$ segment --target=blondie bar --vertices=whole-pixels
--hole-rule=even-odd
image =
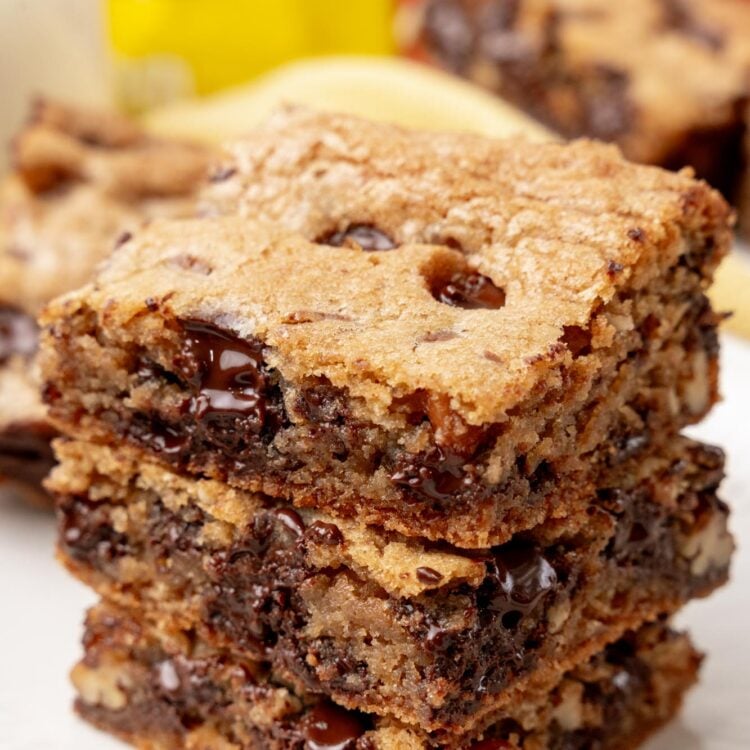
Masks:
[[[297,690],[328,695],[341,705],[391,717],[436,733],[455,734],[481,730],[500,709],[507,709],[528,685],[553,686],[561,675],[641,623],[672,612],[692,597],[704,595],[725,581],[733,544],[726,527],[727,507],[715,496],[724,463],[721,451],[677,437],[663,454],[641,453],[610,472],[584,510],[565,519],[549,521],[495,548],[468,550],[398,536],[313,511],[293,509],[207,479],[188,479],[142,461],[136,452],[61,440],[57,446],[60,463],[48,483],[57,495],[60,524],[60,557],[70,570],[105,598],[145,614],[163,626],[193,629],[207,642],[250,659],[270,661],[276,673]]]
[[[44,376],[52,417],[74,435],[98,441],[127,441],[181,472],[211,476],[243,489],[289,498],[299,507],[316,507],[405,533],[472,547],[494,545],[591,495],[601,466],[646,440],[700,419],[717,398],[717,321],[703,293],[731,239],[730,211],[717,192],[690,177],[626,163],[612,147],[588,143],[536,145],[468,136],[417,133],[349,118],[296,111],[282,115],[241,145],[205,198],[218,215],[187,222],[156,222],[119,248],[95,283],[50,305],[45,316]]]
[[[28,123],[15,140],[13,148],[14,171],[0,187],[0,474],[20,485],[30,497],[38,494],[39,484],[53,463],[49,440],[56,432],[45,421],[33,359],[37,335],[35,318],[41,306],[51,298],[85,283],[96,266],[126,234],[154,216],[192,214],[196,187],[207,171],[210,153],[202,147],[151,138],[130,122],[115,115],[70,107],[42,99],[34,105]]]
[[[72,672],[78,695],[76,706],[83,718],[145,750],[294,750],[301,748],[325,750],[545,750],[560,748],[597,748],[601,750],[629,750],[675,714],[685,691],[694,683],[701,659],[686,637],[655,623],[627,635],[566,674],[549,693],[526,692],[481,734],[459,738],[438,739],[425,731],[361,713],[348,711],[314,696],[295,693],[253,663],[208,649],[188,633],[151,629],[124,611],[102,604],[89,612],[84,640],[85,656]]]
[[[419,57],[452,70],[505,97],[568,137],[585,135],[617,143],[629,159],[676,168],[691,164],[701,176],[734,198],[744,163],[741,148],[743,134],[747,127],[744,109],[750,90],[750,5],[742,0],[535,0],[428,0],[422,3],[418,23],[410,23],[405,46]]]

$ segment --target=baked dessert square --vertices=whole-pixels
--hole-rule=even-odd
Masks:
[[[647,625],[616,642],[566,674],[549,693],[526,692],[482,734],[442,743],[421,730],[358,712],[350,712],[315,695],[294,693],[257,665],[208,649],[188,633],[151,628],[131,613],[103,604],[89,611],[84,641],[85,655],[71,674],[78,693],[76,708],[83,718],[141,748],[165,750],[295,750],[300,747],[351,750],[541,750],[566,747],[595,747],[604,750],[632,749],[674,715],[686,690],[695,682],[701,658],[686,636],[672,632],[662,624]]]
[[[418,11],[404,27],[404,46],[423,60],[443,66],[505,97],[567,137],[588,136],[617,143],[629,159],[677,169],[688,165],[734,200],[746,163],[742,156],[742,140],[748,124],[745,111],[750,69],[750,6],[742,0],[630,0],[624,3],[601,0],[429,0],[417,3]]]
[[[497,547],[467,550],[405,537],[318,512],[291,508],[212,480],[181,477],[156,464],[145,464],[137,452],[64,440],[56,443],[59,462],[48,484],[56,496],[60,527],[60,559],[73,573],[105,599],[142,614],[162,628],[179,627],[197,633],[208,645],[271,664],[275,673],[296,690],[326,695],[341,705],[419,726],[437,738],[481,732],[498,712],[516,703],[522,691],[551,689],[562,675],[642,623],[672,613],[693,597],[705,595],[726,580],[733,544],[726,525],[727,508],[716,495],[724,463],[720,450],[677,437],[660,453],[642,452],[611,470],[581,512],[546,522]]]
[[[29,497],[48,502],[39,485],[53,463],[49,439],[57,433],[45,420],[33,358],[36,350],[37,329],[35,319],[41,307],[53,297],[83,284],[94,272],[95,267],[123,237],[154,216],[175,216],[193,213],[196,189],[208,170],[210,150],[195,145],[153,138],[129,121],[117,115],[73,107],[48,100],[36,101],[27,123],[15,139],[12,150],[13,171],[0,186],[0,474]]]
[[[44,377],[52,418],[71,434],[98,442],[127,442],[179,472],[197,474],[404,533],[476,548],[496,544],[591,497],[597,473],[613,456],[701,418],[717,398],[717,322],[704,293],[731,239],[731,211],[717,192],[687,176],[627,163],[613,147],[589,143],[540,145],[467,136],[417,133],[340,116],[295,111],[283,113],[237,149],[206,197],[214,215],[190,221],[154,222],[119,248],[94,283],[53,303],[45,313]]]

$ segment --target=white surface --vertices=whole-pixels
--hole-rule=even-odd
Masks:
[[[54,530],[50,516],[27,509],[8,497],[0,496],[0,749],[5,750],[115,750],[123,745],[93,730],[75,718],[69,707],[73,696],[66,675],[79,653],[80,624],[84,608],[95,598],[60,569],[52,557]],[[703,425],[691,431],[695,436],[724,446],[729,451],[729,473],[722,494],[734,507],[733,528],[740,541],[731,584],[711,598],[691,604],[678,620],[690,628],[698,645],[709,653],[699,687],[691,694],[679,720],[652,741],[647,750],[748,750],[750,744],[750,555],[743,541],[750,538],[750,397],[747,390],[750,379],[750,344],[726,337],[723,358],[723,390],[726,399]]]

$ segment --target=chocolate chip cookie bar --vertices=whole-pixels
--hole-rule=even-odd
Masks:
[[[54,419],[69,432],[94,441],[127,442],[179,472],[202,475],[400,532],[472,547],[494,545],[591,496],[601,465],[649,436],[658,436],[700,419],[717,398],[717,321],[703,292],[731,239],[730,210],[716,191],[688,177],[626,163],[612,147],[588,143],[536,145],[468,136],[415,133],[350,118],[297,112],[285,115],[236,149],[236,161],[211,197],[215,216],[184,222],[154,222],[119,248],[95,283],[50,305],[45,316],[44,390]]]
[[[97,264],[128,234],[153,216],[189,214],[193,209],[195,188],[208,169],[209,153],[201,147],[151,138],[130,122],[116,115],[80,109],[46,100],[37,102],[23,131],[16,138],[13,147],[14,171],[0,187],[0,474],[21,485],[29,496],[36,494],[40,482],[51,466],[50,438],[55,432],[46,422],[32,359],[36,349],[36,314],[49,299],[87,282]]]
[[[743,167],[742,140],[748,122],[743,108],[750,92],[750,6],[742,0],[629,0],[625,2],[595,0],[426,0],[409,26],[403,43],[414,55],[446,68],[500,94],[568,137],[585,135],[617,143],[630,159],[677,169],[689,165],[728,196],[735,197]]]
[[[501,708],[507,708],[530,683],[540,690],[632,628],[676,609],[693,597],[704,595],[725,581],[733,544],[726,527],[727,508],[716,496],[724,460],[719,450],[678,437],[663,454],[642,453],[612,470],[584,510],[563,520],[551,520],[495,548],[467,550],[403,537],[310,510],[297,511],[213,480],[181,477],[162,467],[144,463],[137,452],[61,440],[57,446],[59,463],[48,484],[57,496],[60,525],[60,556],[68,568],[107,600],[144,613],[163,627],[184,627],[196,632],[207,643],[271,665],[295,690],[325,694],[346,707],[390,717],[438,733],[478,732]]]
[[[123,610],[101,604],[89,612],[84,640],[85,656],[71,673],[78,695],[76,709],[85,719],[141,748],[165,750],[296,750],[302,748],[353,750],[541,750],[573,747],[621,750],[634,747],[675,713],[686,690],[694,683],[701,658],[687,638],[657,623],[626,635],[563,676],[549,694],[529,691],[497,717],[483,733],[460,739],[436,737],[422,730],[359,712],[347,711],[314,695],[293,692],[254,663],[205,649],[193,634],[149,628]]]

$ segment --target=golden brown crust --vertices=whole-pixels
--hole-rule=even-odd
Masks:
[[[235,147],[235,174],[214,188],[214,208],[239,215],[181,223],[155,222],[115,255],[94,286],[48,308],[46,323],[84,305],[107,312],[107,321],[140,339],[153,324],[140,317],[147,297],[165,301],[165,317],[221,319],[240,335],[261,337],[273,348],[275,361],[292,380],[314,372],[362,397],[374,414],[385,411],[395,396],[421,389],[449,397],[451,407],[471,424],[503,420],[512,407],[572,360],[570,350],[560,343],[564,326],[596,326],[596,337],[604,344],[616,333],[613,321],[595,321],[597,310],[623,288],[638,289],[673,265],[697,237],[713,235],[714,248],[706,272],[726,253],[730,240],[730,210],[717,193],[688,176],[627,164],[612,147],[583,142],[566,146],[412,132],[346,117],[295,110],[281,113],[249,141]],[[480,271],[506,292],[505,306],[498,310],[463,310],[436,302],[429,289],[434,281],[470,267]],[[401,247],[395,252],[376,253],[311,244],[284,231],[262,228],[256,220],[290,229],[313,241],[352,225],[375,225]],[[198,259],[212,271],[203,275],[179,262],[184,254]],[[449,332],[451,337],[435,340],[435,332]]]

